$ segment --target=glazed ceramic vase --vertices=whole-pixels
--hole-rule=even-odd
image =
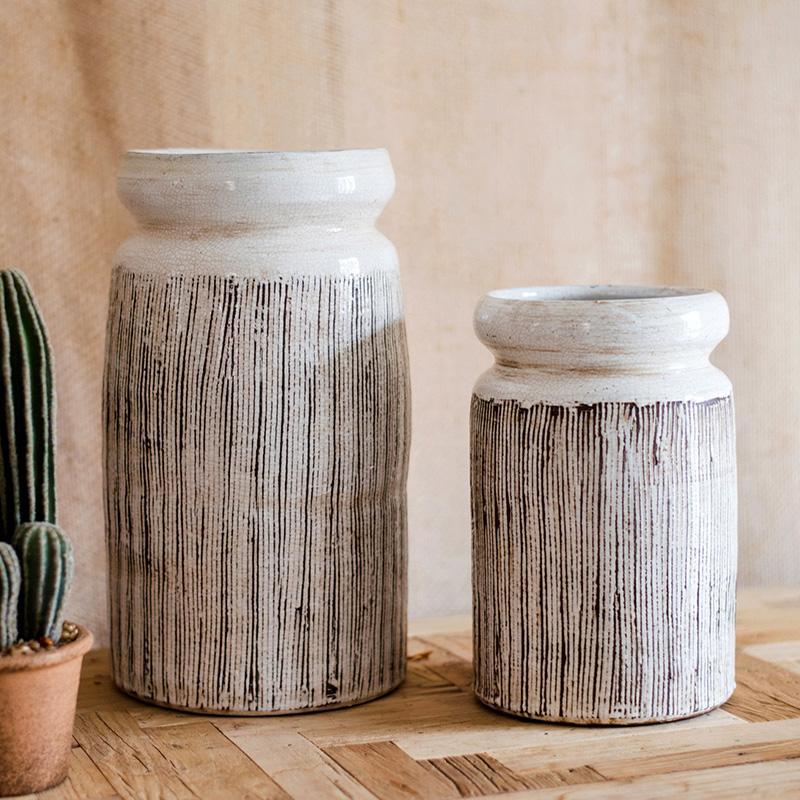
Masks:
[[[734,689],[734,596],[736,569],[736,482],[733,404],[729,379],[709,363],[709,355],[729,330],[727,304],[717,292],[666,288],[596,286],[514,289],[491,292],[479,304],[474,321],[478,337],[494,353],[495,365],[476,382],[471,409],[475,690],[483,703],[525,718],[576,723],[623,724],[663,721],[698,715],[723,703]]]
[[[403,680],[405,665],[406,571],[406,476],[410,428],[407,354],[396,251],[373,225],[394,191],[394,175],[385,150],[294,153],[266,152],[140,151],[125,155],[118,181],[119,195],[140,225],[116,254],[111,288],[105,381],[105,466],[114,682],[141,699],[172,707],[211,713],[287,713],[355,704],[386,693]]]

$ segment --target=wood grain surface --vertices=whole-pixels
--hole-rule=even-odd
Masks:
[[[379,700],[355,708],[295,716],[259,718],[206,717],[177,713],[139,703],[112,688],[107,651],[95,651],[86,658],[75,728],[71,771],[66,784],[38,796],[50,800],[85,798],[303,798],[351,798],[355,800],[512,796],[520,798],[656,798],[680,795],[720,798],[800,796],[800,588],[739,592],[737,688],[729,703],[710,714],[674,723],[629,727],[579,727],[523,721],[489,710],[476,701],[470,689],[470,634],[467,617],[420,621],[411,625],[407,680],[397,691]]]

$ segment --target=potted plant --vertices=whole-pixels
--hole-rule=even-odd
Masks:
[[[46,331],[25,276],[17,270],[0,271],[0,710],[0,796],[35,793],[60,783],[67,775],[82,657],[92,645],[92,634],[80,626],[62,621],[63,608],[73,574],[73,551],[69,540],[56,524],[54,453],[53,382],[50,350]]]

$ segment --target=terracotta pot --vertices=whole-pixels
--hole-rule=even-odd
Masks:
[[[0,657],[0,796],[11,796],[40,792],[63,781],[67,776],[78,687],[83,656],[91,647],[93,640],[92,633],[79,626],[79,636],[75,641],[49,651]]]
[[[481,301],[474,320],[478,336],[495,355],[496,364],[478,380],[472,402],[472,473],[474,586],[475,686],[480,700],[504,711],[530,718],[588,724],[633,724],[690,717],[721,705],[734,689],[734,597],[736,570],[736,484],[733,405],[730,380],[709,362],[710,353],[728,332],[728,309],[722,296],[712,291],[649,287],[561,287],[496,290]]]

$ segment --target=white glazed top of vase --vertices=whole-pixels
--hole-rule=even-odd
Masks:
[[[236,151],[222,150],[132,150],[123,157],[117,183],[119,197],[136,218],[140,229],[120,246],[114,262],[134,271],[161,271],[212,274],[294,274],[299,273],[352,274],[397,269],[397,256],[392,244],[373,225],[394,192],[395,180],[389,156],[385,149],[308,152]]]
[[[493,352],[496,362],[477,382],[474,394],[486,399],[515,399],[524,405],[543,404],[571,405],[604,402],[630,402],[642,404],[673,400],[700,402],[731,394],[731,384],[727,377],[709,362],[709,356],[729,330],[729,315],[725,299],[715,291],[668,287],[620,286],[554,286],[504,289],[491,292],[480,301],[473,320],[478,338]]]

